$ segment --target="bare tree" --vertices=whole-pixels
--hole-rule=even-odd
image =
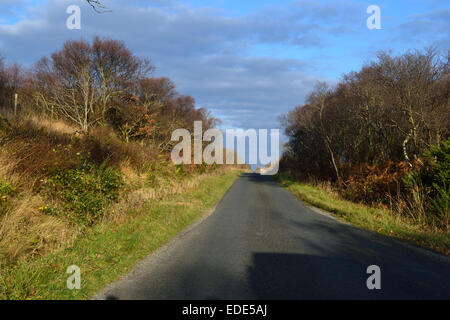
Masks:
[[[112,12],[110,10],[105,6],[98,0],[86,0],[91,7],[98,13]]]
[[[92,68],[91,49],[89,43],[82,41],[70,41],[65,43],[62,50],[52,55],[51,60],[44,58],[40,60],[36,66],[36,75],[38,87],[44,90],[36,90],[36,99],[43,106],[50,109],[71,122],[77,125],[83,132],[87,133],[92,124],[96,123],[100,119],[95,119],[95,104],[96,100]]]
[[[131,92],[139,81],[147,77],[153,72],[154,68],[148,59],[142,59],[132,54],[132,52],[126,48],[124,42],[110,39],[101,39],[96,37],[93,42],[92,47],[94,75],[95,76],[97,93],[100,105],[99,116],[104,122],[106,113],[111,106],[112,102],[126,93]]]
[[[51,59],[44,58],[35,66],[35,75],[36,83],[35,98],[41,108],[64,118],[77,125],[83,132],[87,132],[92,125],[98,122],[106,123],[106,113],[110,108],[127,107],[118,101],[125,94],[133,90],[142,77],[147,77],[153,68],[149,62],[133,55],[122,42],[113,40],[95,38],[92,45],[85,41],[67,41],[61,51],[52,54]]]
[[[318,82],[315,87],[313,92],[309,95],[308,102],[309,104],[317,109],[319,117],[320,133],[322,137],[324,143],[329,154],[331,163],[335,172],[336,178],[339,181],[339,171],[335,157],[335,153],[333,147],[332,136],[328,132],[331,126],[326,126],[325,123],[324,114],[326,106],[326,101],[331,92],[328,86],[325,82]]]

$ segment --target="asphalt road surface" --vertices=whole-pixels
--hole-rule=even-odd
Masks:
[[[450,259],[423,249],[345,224],[304,205],[289,192],[277,185],[271,178],[252,174],[244,174],[236,182],[217,206],[214,213],[178,237],[168,245],[146,259],[131,273],[116,283],[112,284],[97,295],[96,299],[150,299],[154,300],[171,299],[329,299],[450,299]],[[368,290],[366,283],[368,278],[367,267],[377,264],[381,270],[381,290]]]

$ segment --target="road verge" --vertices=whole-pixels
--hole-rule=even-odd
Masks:
[[[128,218],[119,222],[113,221],[96,226],[85,235],[76,240],[71,246],[30,262],[24,262],[13,268],[4,269],[0,271],[0,299],[87,299],[104,287],[128,272],[142,259],[167,243],[186,228],[199,219],[220,200],[239,175],[240,171],[232,170],[222,172],[206,177],[197,187],[180,194],[169,196],[163,200],[155,200],[147,203],[144,210],[137,212],[136,208],[129,208]],[[73,265],[79,267],[81,274],[81,290],[68,290],[67,285],[67,280],[71,275],[66,273],[67,268]]]
[[[294,181],[285,175],[279,174],[274,178],[279,184],[291,192],[300,200],[308,204],[324,210],[328,212],[341,221],[391,237],[398,239],[405,240],[416,245],[450,256],[450,239],[449,234],[441,230],[433,229],[426,225],[420,225],[409,219],[382,208],[376,208],[360,204],[345,200],[336,193],[331,190],[315,186],[302,182]]]

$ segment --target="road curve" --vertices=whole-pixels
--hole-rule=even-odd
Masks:
[[[217,206],[214,213],[202,222],[141,263],[134,271],[119,281],[110,285],[97,295],[94,299],[150,299],[154,300],[171,299],[319,299],[450,299],[450,259],[423,249],[345,224],[309,208],[296,199],[292,194],[279,186],[271,178],[253,174],[243,174],[236,182]],[[366,283],[369,276],[366,272],[369,265],[378,265],[381,269],[381,290],[368,290]]]

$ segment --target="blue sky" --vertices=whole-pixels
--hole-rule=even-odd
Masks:
[[[174,80],[180,93],[193,95],[199,106],[208,108],[223,121],[222,127],[245,128],[279,128],[278,116],[303,103],[307,94],[318,80],[335,84],[343,74],[360,68],[364,63],[374,59],[379,50],[390,50],[397,54],[412,49],[421,49],[432,45],[445,52],[450,48],[450,1],[422,0],[371,1],[341,0],[316,1],[310,0],[291,1],[287,0],[185,0],[101,0],[113,12],[98,15],[82,0],[0,0],[0,52],[11,62],[15,61],[30,67],[37,59],[58,50],[67,39],[89,39],[97,35],[123,40],[138,55],[150,58],[157,68],[155,76],[167,76]],[[64,24],[67,18],[66,9],[71,4],[80,5],[82,12],[81,30],[68,30]],[[380,6],[382,30],[370,30],[366,29],[367,7],[372,4]]]

